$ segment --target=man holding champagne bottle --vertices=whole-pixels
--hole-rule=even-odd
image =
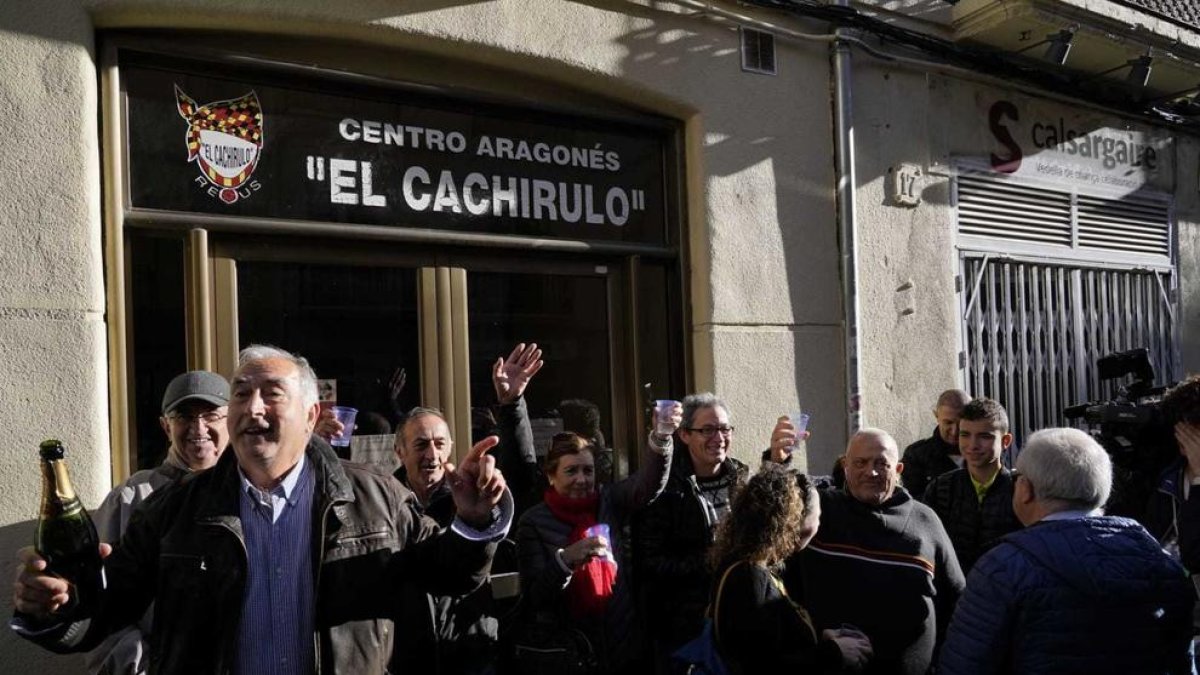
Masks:
[[[384,672],[391,655],[402,580],[425,579],[431,593],[464,593],[481,583],[497,541],[512,523],[512,498],[488,451],[497,441],[491,436],[476,444],[457,467],[446,465],[458,516],[444,532],[432,520],[418,515],[412,493],[389,476],[371,468],[339,461],[325,441],[311,434],[319,414],[315,375],[305,359],[272,347],[253,346],[243,350],[233,379],[228,421],[234,453],[226,453],[212,470],[197,473],[163,489],[134,514],[125,535],[105,559],[108,586],[96,603],[72,603],[69,582],[46,573],[46,562],[31,549],[20,551],[12,625],[19,634],[55,652],[83,651],[141,617],[152,600],[157,604],[151,644],[151,672],[293,675]]]
[[[195,370],[180,374],[171,380],[164,392],[159,421],[168,441],[167,456],[159,466],[137,472],[113,489],[93,514],[100,541],[114,545],[120,540],[135,509],[154,492],[192,472],[212,468],[229,445],[228,414],[229,384],[223,376],[209,371]],[[146,673],[149,665],[149,642],[153,613],[151,609],[138,623],[112,634],[86,656],[89,675],[140,675]]]

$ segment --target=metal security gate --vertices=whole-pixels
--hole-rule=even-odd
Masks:
[[[1157,271],[1084,268],[1063,264],[1022,262],[985,256],[963,256],[963,278],[974,285],[968,289],[964,319],[962,364],[969,393],[993,398],[1005,405],[1018,440],[1041,427],[1066,425],[1063,408],[1086,401],[1108,399],[1121,382],[1102,383],[1096,374],[1095,359],[1110,353],[1140,347],[1148,348],[1160,384],[1171,380],[1178,370],[1174,344],[1174,320],[1167,294],[1170,278]]]
[[[1067,424],[1062,409],[1085,401],[1110,399],[1123,381],[1101,383],[1096,372],[1096,359],[1111,353],[1141,347],[1148,349],[1158,385],[1172,381],[1180,374],[1173,300],[1173,238],[1170,200],[1160,195],[1132,194],[1111,198],[1041,186],[961,166],[954,185],[960,265],[963,384],[972,395],[993,397],[1005,406],[1019,443],[1036,429]]]

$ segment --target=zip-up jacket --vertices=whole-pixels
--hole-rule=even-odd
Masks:
[[[965,576],[980,557],[1004,535],[1022,528],[1011,506],[1014,487],[1011,472],[1001,466],[982,502],[978,498],[968,468],[957,469],[941,475],[930,482],[923,500],[940,518],[954,547],[960,566]]]
[[[639,567],[640,595],[645,598],[648,620],[656,636],[668,645],[677,646],[697,635],[702,624],[712,578],[707,556],[715,534],[717,515],[701,494],[690,454],[682,447],[673,460],[666,487],[657,500],[640,514],[635,528],[636,548],[634,558]],[[744,484],[748,475],[748,466],[728,456],[722,466],[722,475],[734,475],[735,486]]]
[[[905,448],[901,461],[904,465],[901,481],[904,488],[915,498],[922,500],[929,484],[932,480],[946,472],[956,469],[958,465],[951,459],[951,455],[960,453],[957,445],[946,443],[941,437],[939,430],[936,426],[930,437],[916,441]]]
[[[225,453],[214,469],[194,474],[155,493],[133,516],[123,538],[106,561],[108,588],[97,607],[29,638],[57,652],[87,651],[109,633],[137,620],[152,600],[156,603],[150,672],[160,675],[182,674],[225,675],[233,668],[247,572],[248,560],[239,513],[240,480],[234,452]],[[342,675],[385,672],[392,650],[403,579],[426,579],[431,592],[453,594],[467,593],[483,582],[495,544],[469,541],[417,514],[414,495],[388,474],[373,467],[338,460],[326,442],[313,436],[305,452],[316,473],[313,525],[314,620],[315,673]]]

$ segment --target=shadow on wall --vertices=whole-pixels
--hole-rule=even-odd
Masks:
[[[662,11],[628,3],[619,9],[631,17],[631,28],[617,40],[626,51],[621,69],[627,81],[647,83],[648,87],[694,92],[705,101],[701,120],[703,137],[702,178],[715,192],[707,196],[709,218],[726,202],[745,215],[747,229],[709,227],[708,245],[714,266],[720,269],[715,281],[742,289],[775,288],[786,282],[786,308],[732,295],[734,288],[713,288],[713,296],[722,298],[720,305],[733,307],[732,320],[772,323],[793,332],[794,370],[781,372],[764,393],[775,398],[799,389],[800,399],[822,423],[826,442],[808,447],[816,471],[824,472],[841,450],[846,404],[837,392],[844,391],[844,375],[838,358],[841,330],[840,279],[834,191],[832,119],[827,45],[776,41],[777,76],[748,72],[742,69],[741,37],[736,23],[709,17],[673,2],[661,2]],[[754,265],[741,249],[754,237],[762,237],[766,251],[781,247],[782,265]],[[780,411],[766,412],[745,424],[768,435]],[[611,11],[611,3],[597,0],[573,0],[578,4]],[[820,34],[826,27],[814,23],[805,30]],[[826,391],[813,391],[815,382],[825,383]],[[768,19],[786,21],[781,15],[765,15]]]
[[[13,675],[25,673],[41,675],[82,675],[85,671],[82,655],[57,655],[36,646],[15,635],[6,625],[0,628],[0,654],[4,655],[0,671]],[[7,623],[13,612],[11,581],[16,573],[16,551],[22,547],[32,545],[36,521],[30,520],[0,527],[0,567],[3,571],[3,599],[0,605],[3,620]]]

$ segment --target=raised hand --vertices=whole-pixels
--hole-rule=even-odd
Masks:
[[[46,619],[71,602],[71,585],[66,579],[46,573],[47,563],[36,551],[33,547],[24,547],[17,552],[16,574],[13,586],[13,605],[17,611],[41,620]],[[101,558],[107,557],[112,551],[111,545],[101,542],[99,549]]]
[[[406,411],[403,410],[402,395],[407,383],[407,376],[405,368],[401,367],[397,367],[394,371],[388,383],[389,402],[393,411],[398,417],[402,417]]]
[[[532,377],[543,367],[542,352],[535,343],[527,344],[519,343],[507,358],[498,358],[493,368],[493,382],[499,403],[504,404],[512,403],[522,396]]]
[[[449,481],[458,516],[468,525],[477,529],[486,529],[492,522],[492,510],[500,501],[506,488],[506,482],[501,472],[495,465],[495,459],[487,452],[499,442],[498,436],[488,436],[473,446],[457,469],[451,462],[445,465],[446,476]]]
[[[1177,422],[1174,428],[1174,433],[1181,453],[1186,459],[1190,476],[1195,477],[1200,477],[1200,427],[1186,422]]]
[[[328,441],[341,437],[345,430],[345,426],[337,420],[333,412],[330,408],[322,408],[318,419],[313,431],[313,433]]]
[[[788,462],[798,441],[808,439],[810,435],[807,431],[798,434],[794,425],[789,416],[782,416],[778,418],[777,423],[772,433],[770,444],[770,455],[771,461],[780,464]]]
[[[653,412],[653,424],[654,434],[660,438],[670,438],[682,423],[682,404],[677,402],[670,409],[665,411],[655,406]],[[667,427],[670,427],[669,432]]]

